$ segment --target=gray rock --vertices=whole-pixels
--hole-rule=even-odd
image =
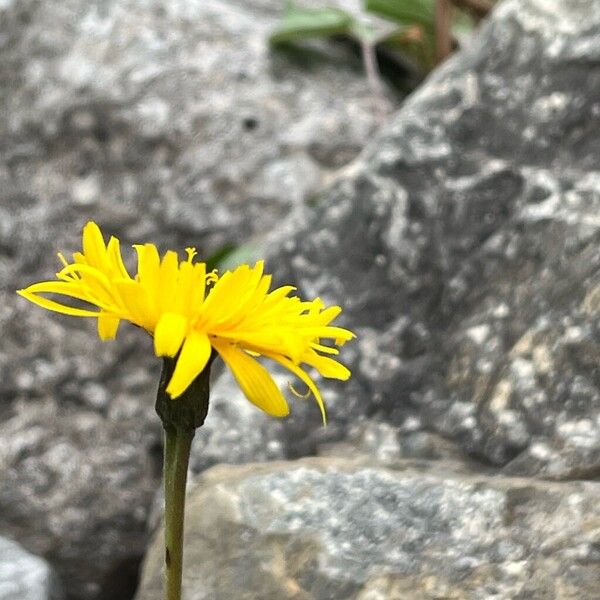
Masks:
[[[325,177],[355,157],[377,125],[373,101],[360,61],[349,48],[339,44],[317,45],[310,54],[270,52],[267,35],[279,20],[283,6],[279,1],[194,1],[134,0],[93,3],[71,0],[54,5],[34,0],[0,3],[0,104],[0,332],[0,529],[47,558],[64,578],[69,596],[77,600],[130,598],[147,537],[146,520],[160,477],[160,428],[152,407],[160,365],[152,357],[148,338],[125,326],[116,343],[100,344],[90,323],[46,313],[15,297],[14,290],[34,281],[49,279],[57,269],[56,250],[78,250],[81,227],[89,218],[100,222],[106,232],[120,237],[124,246],[148,239],[163,249],[196,245],[203,257],[271,230],[281,217],[313,195]]]
[[[2,204],[9,213],[1,243],[23,262],[37,261],[44,251],[52,256],[57,243],[71,242],[80,224],[92,216],[132,242],[147,237],[169,244],[197,244],[204,255],[268,231],[294,206],[314,194],[324,177],[356,156],[377,125],[373,101],[359,58],[340,43],[314,47],[311,55],[270,51],[267,35],[280,20],[283,7],[279,1],[223,1],[110,0],[99,5],[69,0],[55,7],[29,0],[0,6],[0,42],[4,48],[1,130],[4,138],[0,152]]]
[[[271,429],[246,455],[262,457],[265,446],[280,446],[282,458],[315,451],[319,444],[347,439],[353,425],[366,419],[410,429],[412,438],[420,431],[444,437],[482,464],[503,468],[509,473],[557,478],[595,477],[600,467],[600,381],[598,377],[600,334],[597,326],[600,255],[598,247],[600,196],[600,62],[600,14],[594,1],[510,0],[500,5],[474,41],[440,68],[405,104],[363,153],[310,207],[285,221],[275,235],[270,261],[281,281],[293,281],[307,297],[317,295],[346,307],[342,323],[358,331],[359,339],[342,354],[355,373],[349,384],[325,384],[331,426],[323,432],[314,406],[295,402],[293,419]],[[266,418],[237,419],[237,397],[221,427],[233,438],[249,440]],[[237,460],[238,448],[222,449],[220,461]]]
[[[317,451],[318,456],[341,457],[370,461],[386,467],[395,467],[399,464],[404,464],[407,459],[444,460],[450,459],[457,465],[462,463],[464,470],[481,471],[481,465],[474,461],[467,462],[452,441],[443,438],[437,434],[421,430],[420,425],[416,420],[407,419],[403,427],[396,427],[387,423],[373,420],[363,420],[355,425],[349,427],[344,440],[337,442],[323,443],[318,446]]]
[[[62,596],[59,591],[56,579],[49,565],[42,559],[29,553],[16,543],[0,536],[0,600],[59,600]]]
[[[150,420],[151,402],[144,408],[137,398],[121,395],[113,400],[106,415],[51,398],[14,402],[9,416],[0,426],[0,468],[2,475],[0,483],[1,528],[18,539],[24,546],[47,559],[55,568],[71,598],[95,597],[102,593],[105,598],[126,598],[134,592],[137,568],[147,542],[147,518],[160,474],[159,422],[155,419]]]
[[[576,482],[561,484],[512,478],[452,476],[453,467],[442,462],[405,463],[398,471],[338,459],[322,458],[289,463],[232,467],[221,466],[210,470],[188,496],[184,585],[186,600],[225,600],[235,597],[251,599],[353,600],[409,598],[419,600],[442,598],[461,600],[517,599],[546,600],[599,597],[600,591],[597,544],[600,533],[598,503],[600,484]],[[158,600],[162,597],[161,575],[164,552],[161,530],[150,548],[136,600]]]

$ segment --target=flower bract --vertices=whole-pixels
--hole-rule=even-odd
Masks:
[[[84,227],[82,251],[74,253],[70,262],[60,253],[62,268],[56,275],[56,280],[37,283],[18,291],[20,295],[46,309],[73,316],[96,318],[99,337],[106,340],[115,338],[121,319],[145,329],[152,336],[156,356],[176,358],[176,365],[166,390],[170,398],[177,399],[206,367],[213,352],[217,352],[232,372],[246,397],[269,415],[281,417],[289,413],[288,405],[280,389],[258,358],[264,357],[278,363],[305,383],[317,402],[325,419],[324,403],[317,385],[307,371],[308,366],[325,377],[346,380],[351,372],[334,358],[339,352],[338,347],[355,336],[348,330],[331,324],[341,311],[339,306],[326,307],[320,299],[305,301],[294,295],[295,287],[285,286],[271,290],[271,276],[264,274],[262,260],[251,266],[244,264],[221,275],[207,271],[205,263],[195,262],[196,250],[188,247],[186,259],[181,260],[175,251],[168,251],[161,257],[154,244],[134,245],[137,256],[137,274],[132,278],[123,262],[119,240],[112,236],[107,244],[97,223],[90,222]]]

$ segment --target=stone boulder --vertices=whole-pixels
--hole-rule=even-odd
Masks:
[[[0,536],[0,600],[61,600],[62,596],[51,568],[44,560],[29,553],[16,543]]]
[[[284,221],[273,238],[270,259],[280,281],[294,282],[303,294],[345,306],[342,323],[358,331],[358,341],[342,352],[354,374],[350,383],[323,384],[332,424],[323,431],[315,405],[295,400],[293,419],[274,425],[257,413],[246,419],[239,393],[215,394],[210,426],[200,434],[195,453],[196,468],[240,459],[237,440],[246,439],[245,460],[269,456],[292,457],[318,451],[320,444],[344,440],[357,422],[382,421],[410,435],[430,434],[451,440],[462,454],[510,473],[563,479],[593,477],[600,468],[600,331],[597,326],[599,299],[600,121],[600,15],[595,2],[575,0],[509,0],[499,5],[473,41],[438,69],[404,105],[363,152],[310,207]]]
[[[2,529],[37,554],[45,557],[55,568],[70,598],[97,597],[130,598],[134,590],[139,562],[144,553],[147,540],[147,520],[160,475],[159,423],[151,423],[138,398],[122,394],[111,400],[104,412],[66,401],[61,403],[50,397],[15,402],[6,420],[0,424],[0,466],[1,470],[0,499]]]
[[[2,247],[23,261],[39,261],[43,251],[53,254],[58,242],[72,241],[86,218],[94,217],[133,242],[148,237],[171,246],[197,244],[203,256],[268,231],[297,204],[312,196],[329,173],[352,160],[371,136],[378,120],[359,57],[340,44],[314,47],[311,54],[270,51],[267,36],[281,18],[283,6],[275,0],[249,1],[202,0],[166,2],[162,0],[110,0],[99,5],[69,0],[55,7],[32,0],[1,3],[0,22],[5,59],[2,66],[1,162],[2,204],[14,202],[13,215],[3,226]],[[22,227],[18,216],[31,214]]]
[[[14,289],[52,277],[58,266],[55,252],[78,250],[81,227],[91,218],[124,242],[155,241],[162,250],[196,245],[204,258],[263,234],[298,204],[307,200],[332,172],[355,157],[374,130],[378,118],[360,61],[350,48],[337,44],[317,46],[310,55],[270,52],[267,36],[282,14],[280,1],[194,1],[134,0],[93,3],[71,0],[54,4],[32,0],[0,2],[0,103],[0,331],[0,533],[6,533],[53,563],[73,600],[130,599],[147,538],[146,521],[160,479],[161,431],[153,406],[160,365],[151,355],[150,339],[125,326],[116,343],[100,344],[91,324],[43,312],[15,296]]]
[[[362,600],[507,599],[550,600],[600,597],[598,541],[600,537],[599,483],[558,483],[464,474],[462,466],[444,462],[406,462],[393,471],[367,462],[322,458],[262,465],[220,466],[208,471],[188,495],[184,584],[186,600],[285,600]],[[160,600],[162,594],[163,533],[159,530],[146,558],[141,585],[135,600]]]

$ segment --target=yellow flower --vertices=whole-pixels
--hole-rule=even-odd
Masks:
[[[161,259],[155,244],[135,245],[138,267],[134,279],[129,275],[121,256],[119,240],[112,236],[106,245],[98,225],[90,221],[83,229],[83,251],[74,253],[71,264],[59,253],[64,268],[57,274],[57,280],[38,283],[18,291],[20,295],[44,308],[68,315],[97,318],[99,337],[104,340],[113,339],[116,335],[120,320],[126,320],[146,330],[154,339],[154,349],[157,356],[177,357],[175,369],[166,390],[171,398],[179,397],[207,365],[213,351],[217,352],[228,366],[247,398],[269,415],[281,417],[289,413],[288,403],[268,372],[256,358],[262,356],[277,362],[304,382],[315,397],[325,421],[324,405],[318,388],[303,366],[308,365],[325,377],[346,380],[351,371],[331,357],[340,353],[334,345],[341,345],[355,336],[351,331],[329,324],[342,310],[337,306],[326,307],[320,299],[305,301],[290,295],[296,288],[287,285],[270,291],[271,276],[263,274],[263,261],[258,261],[255,266],[242,265],[219,276],[215,273],[207,273],[205,263],[194,262],[195,249],[187,248],[187,260],[179,261],[176,251],[167,251]],[[44,294],[56,294],[94,305],[86,308],[65,304],[49,298]],[[323,339],[333,340],[333,345],[323,344]]]

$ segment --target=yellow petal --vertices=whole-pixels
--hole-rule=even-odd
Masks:
[[[254,267],[250,269],[250,277],[246,285],[247,288],[254,290],[262,279],[264,270],[264,260],[260,260],[256,262]]]
[[[326,412],[322,397],[318,388],[310,376],[300,367],[294,364],[292,361],[281,355],[265,353],[266,356],[277,362],[294,374],[306,384],[314,396],[322,415],[323,423],[325,425],[327,421]]]
[[[80,252],[74,252],[72,256],[73,256],[73,260],[75,263],[82,264],[87,264],[87,262],[85,256]]]
[[[232,372],[234,376],[248,400],[272,417],[283,417],[289,415],[289,408],[285,399],[279,388],[265,368],[246,353],[227,343],[220,343],[215,347]]]
[[[191,295],[190,301],[193,309],[198,310],[203,302],[205,297],[206,285],[206,263],[195,263],[193,266],[193,289]]]
[[[157,248],[154,244],[147,243],[143,245],[135,245],[133,246],[137,253],[138,259],[138,273],[139,280],[150,288],[154,288],[158,282],[160,259]]]
[[[190,300],[194,289],[194,265],[187,261],[181,261],[179,268],[179,273],[175,295],[173,300],[174,306],[174,310],[179,313],[186,314],[190,314],[191,310]]]
[[[331,347],[314,342],[309,345],[313,348],[313,349],[326,354],[330,354],[335,355],[339,354],[339,350],[336,348]]]
[[[125,311],[124,317],[148,331],[153,331],[155,324],[154,319],[155,315],[148,300],[147,292],[138,282],[131,280],[116,280],[112,283],[120,296],[124,305]]]
[[[179,271],[177,253],[173,251],[169,251],[164,254],[159,271],[160,286],[158,292],[158,300],[159,312],[167,312],[173,309],[177,287]]]
[[[84,226],[82,239],[83,253],[88,264],[104,271],[107,270],[107,255],[105,243],[99,226],[94,221],[90,221]]]
[[[335,339],[335,343],[341,346],[344,342],[354,338],[355,334],[348,330],[343,328],[332,326],[315,326],[313,327],[306,327],[302,329],[303,334],[305,334],[315,338],[330,338]]]
[[[100,339],[104,341],[114,339],[116,336],[117,331],[120,321],[118,317],[109,314],[101,313],[98,317],[98,332]]]
[[[230,331],[219,332],[218,337],[239,342],[243,345],[247,344],[259,348],[273,348],[277,351],[282,345],[282,336],[277,332],[268,330],[248,331],[244,331],[233,329]]]
[[[25,289],[16,291],[18,294],[37,305],[52,311],[73,316],[90,317],[97,317],[100,311],[95,311],[68,306],[38,295],[40,293],[54,293],[63,295],[89,302],[87,296],[79,290],[73,284],[64,282],[42,282],[32,285]]]
[[[331,358],[326,356],[321,356],[315,353],[311,354],[307,354],[302,359],[302,361],[312,366],[324,377],[342,380],[347,380],[351,374],[350,370],[342,364]]]
[[[254,294],[253,301],[262,301],[266,298],[267,294],[272,282],[272,275],[263,275],[260,280],[256,287],[256,290]]]
[[[120,241],[115,237],[111,235],[107,248],[108,257],[115,272],[115,276],[119,276],[126,279],[130,279],[130,276],[125,266],[121,255],[120,246]]]
[[[284,287],[277,288],[269,293],[266,298],[266,301],[270,303],[274,303],[281,300],[283,298],[287,297],[289,293],[297,289],[293,286],[282,286]]]
[[[263,261],[258,261],[255,266],[251,268],[247,265],[240,265],[232,271],[228,271],[215,283],[206,299],[202,313],[212,327],[228,328],[236,324],[247,312],[247,306],[252,300],[262,277]]]
[[[322,310],[318,313],[317,317],[320,324],[328,324],[338,316],[342,311],[340,306],[334,305]]]
[[[176,364],[174,372],[166,390],[170,397],[174,399],[181,395],[193,381],[204,369],[210,357],[212,350],[210,342],[207,335],[192,331],[187,337],[184,342]]]
[[[174,357],[179,350],[183,342],[187,328],[187,319],[182,315],[171,313],[164,313],[160,318],[155,329],[154,336],[154,347],[156,356],[165,356]]]
[[[203,316],[212,324],[218,323],[226,318],[231,312],[232,308],[234,308],[240,292],[237,288],[235,279],[231,271],[227,271],[223,275],[214,285],[210,290],[203,305]]]
[[[72,263],[56,274],[59,279],[72,285],[74,280],[78,283],[79,287],[87,293],[88,300],[108,310],[116,308],[119,300],[115,297],[111,282],[107,276],[99,269],[86,264]],[[71,276],[75,274],[75,279]]]
[[[154,244],[147,243],[143,245],[133,245],[138,255],[138,265],[137,280],[146,291],[146,297],[148,302],[148,306],[153,315],[153,319],[157,318],[159,313],[158,298],[158,291],[160,283],[159,276],[160,259],[157,248]]]

